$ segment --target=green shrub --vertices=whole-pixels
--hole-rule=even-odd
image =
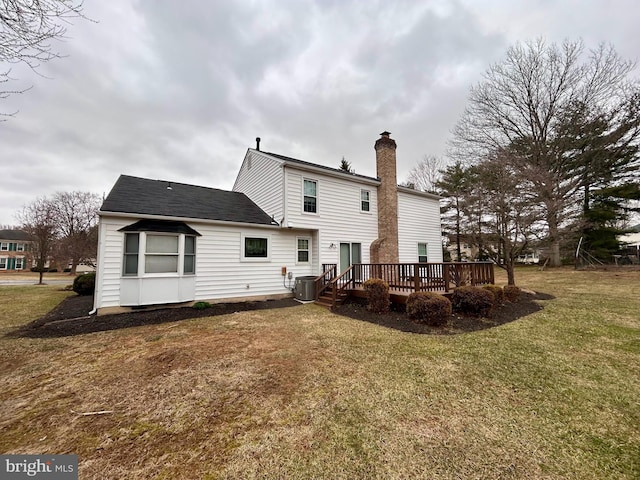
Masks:
[[[450,301],[445,296],[430,292],[415,292],[409,295],[406,305],[406,311],[409,317],[419,323],[423,323],[432,326],[440,326],[446,323],[452,312],[452,306]]]
[[[467,315],[485,317],[489,315],[493,306],[494,300],[493,294],[489,291],[481,287],[473,286],[464,286],[454,290],[451,296],[451,302],[454,311],[460,313]]]
[[[484,285],[482,288],[492,293],[494,300],[494,307],[501,306],[504,301],[504,292],[501,286],[493,285]]]
[[[366,293],[368,303],[367,308],[374,313],[385,313],[389,311],[390,298],[389,291],[389,287],[387,283],[381,279],[377,278],[372,278],[364,282],[363,286]]]
[[[78,276],[74,279],[73,286],[73,291],[79,295],[93,295],[95,287],[95,272],[90,272]]]
[[[514,303],[518,301],[521,293],[521,289],[518,287],[514,285],[506,285],[503,290],[504,290],[504,296],[507,301]]]
[[[194,303],[192,307],[197,310],[202,310],[207,309],[212,307],[212,306],[209,302],[203,301],[199,301],[195,303]]]

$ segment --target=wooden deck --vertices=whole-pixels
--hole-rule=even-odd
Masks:
[[[389,293],[391,303],[406,304],[409,295],[413,292],[409,292],[390,288]],[[357,286],[349,291],[349,294],[354,297],[361,298],[366,298],[366,292],[362,286]],[[431,292],[447,296],[451,295],[451,292],[447,292],[443,290],[438,291],[434,290],[430,290]]]
[[[333,264],[323,265],[324,273],[316,278],[316,301],[328,306],[335,306],[343,302],[349,295],[364,296],[363,283],[370,278],[381,278],[389,285],[391,300],[396,303],[405,303],[408,296],[412,293],[418,291],[427,291],[447,295],[459,286],[468,285],[482,285],[494,283],[494,271],[492,262],[448,262],[444,263],[384,264],[354,264],[341,274],[337,276],[337,266]]]

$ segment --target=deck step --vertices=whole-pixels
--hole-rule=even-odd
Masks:
[[[329,308],[333,308],[333,298],[330,292],[324,292],[318,299],[315,303],[322,306]],[[336,306],[342,305],[350,295],[347,293],[342,293],[337,296],[336,301]]]

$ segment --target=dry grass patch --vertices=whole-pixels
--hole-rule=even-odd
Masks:
[[[544,310],[502,327],[462,335],[432,336],[409,334],[335,315],[313,305],[242,313],[52,339],[0,338],[0,357],[5,362],[0,373],[0,452],[79,453],[81,478],[376,478],[631,479],[640,477],[640,380],[636,372],[640,357],[640,299],[633,295],[640,281],[640,273],[627,274],[528,270],[517,272],[522,286],[554,294],[557,299],[545,302]],[[5,317],[12,307],[0,305],[0,324],[14,326],[36,318],[27,314]],[[51,298],[33,299],[34,304],[52,304],[59,293],[50,289]],[[79,413],[112,410],[109,414],[83,416]],[[15,292],[27,296],[31,286]]]

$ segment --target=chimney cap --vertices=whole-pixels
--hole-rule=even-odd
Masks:
[[[261,139],[260,137],[256,137],[256,150],[259,151],[260,151],[260,143]]]
[[[385,131],[379,134],[384,137],[389,137],[391,133],[387,131]]]

